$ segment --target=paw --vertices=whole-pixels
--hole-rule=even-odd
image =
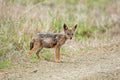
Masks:
[[[62,63],[64,61],[56,59],[55,62],[60,63]]]

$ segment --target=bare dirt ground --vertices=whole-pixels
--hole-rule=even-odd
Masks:
[[[112,44],[108,46],[97,47],[92,49],[86,50],[82,49],[80,53],[72,54],[69,56],[67,56],[63,57],[63,62],[61,63],[57,63],[53,61],[48,61],[42,60],[38,62],[34,63],[29,62],[25,62],[25,64],[21,66],[22,65],[16,65],[18,66],[11,69],[0,70],[0,80],[120,80],[120,42],[117,43],[113,44]]]

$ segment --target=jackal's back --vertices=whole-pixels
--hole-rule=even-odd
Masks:
[[[33,40],[40,42],[40,45],[41,43],[42,47],[49,48],[55,47],[57,44],[60,45],[64,44],[65,40],[65,36],[62,34],[51,33],[47,33],[43,34],[44,33],[39,33],[33,37]]]

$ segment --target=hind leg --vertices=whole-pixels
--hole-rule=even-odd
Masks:
[[[37,50],[36,54],[39,60],[39,57],[40,59],[39,53],[42,49],[42,47],[40,47],[39,50]]]
[[[35,51],[37,51],[40,47],[40,43],[38,42],[34,42],[34,47],[27,53],[30,55]]]

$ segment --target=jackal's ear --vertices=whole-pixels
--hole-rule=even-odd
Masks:
[[[64,23],[63,27],[65,31],[66,30],[68,29],[68,28],[66,24]]]
[[[77,27],[77,24],[71,29],[75,31]]]

